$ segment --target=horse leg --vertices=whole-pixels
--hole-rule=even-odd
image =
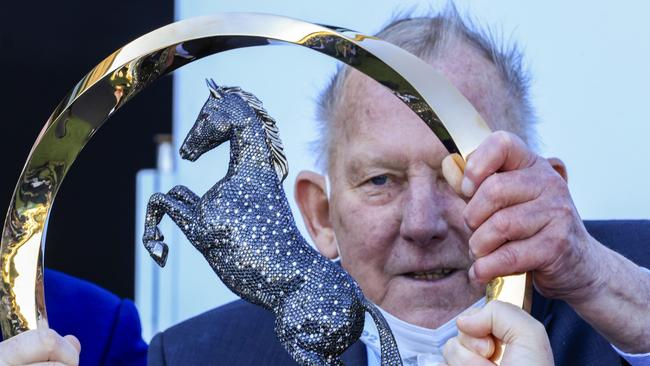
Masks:
[[[286,298],[280,308],[276,316],[276,327],[275,331],[282,344],[292,357],[299,363],[303,365],[334,366],[343,366],[340,356],[347,347],[341,344],[331,344],[332,340],[331,334],[324,334],[323,329],[319,315],[313,315],[302,306],[293,306],[296,304],[300,304],[304,302],[305,294],[298,291]],[[321,352],[316,352],[316,350],[321,350]],[[285,314],[291,314],[287,317]]]
[[[286,323],[279,314],[276,318],[276,333],[282,344],[287,351],[295,361],[302,365],[319,366],[343,366],[343,364],[339,357],[326,357],[312,350],[308,350],[302,347],[297,337],[302,336],[306,338],[307,334]]]
[[[176,185],[172,189],[168,191],[167,195],[177,199],[180,201],[190,205],[196,205],[200,199],[200,196],[197,195],[185,186],[181,185]]]
[[[164,237],[160,232],[157,226],[166,213],[186,234],[190,223],[194,220],[193,205],[189,204],[178,198],[175,191],[173,196],[160,193],[154,193],[148,201],[143,239],[143,244],[157,264],[162,267],[165,265],[168,251],[168,246],[163,242]]]

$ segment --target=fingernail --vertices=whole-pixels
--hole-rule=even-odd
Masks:
[[[474,265],[473,265],[469,268],[468,273],[468,275],[470,282],[475,282],[476,280],[476,276],[474,268]]]
[[[474,184],[469,178],[465,176],[462,181],[461,186],[461,190],[463,194],[464,195],[469,198],[473,195],[475,189],[475,185]]]

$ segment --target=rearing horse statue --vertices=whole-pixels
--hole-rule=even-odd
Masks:
[[[382,365],[402,365],[395,340],[385,320],[376,306],[367,300],[353,278],[339,266],[319,254],[306,242],[297,229],[282,186],[288,169],[275,121],[269,116],[255,96],[237,87],[219,87],[211,80],[207,80],[210,95],[180,150],[181,157],[195,162],[202,154],[230,140],[230,163],[226,176],[200,197],[184,186],[176,186],[166,194],[156,193],[150,198],[147,208],[143,243],[158,264],[164,267],[168,248],[157,226],[165,213],[177,224],[189,240],[202,254],[227,287],[243,299],[272,311],[276,316],[276,335],[293,358],[302,365],[342,365],[340,355],[360,337],[364,324],[365,310],[372,316],[380,335]]]

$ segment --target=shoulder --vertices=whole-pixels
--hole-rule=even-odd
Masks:
[[[61,333],[69,333],[77,335],[80,331],[89,328],[101,331],[112,322],[114,317],[108,314],[115,314],[122,300],[117,296],[106,290],[89,282],[70,276],[54,270],[45,269],[45,295],[50,326]]]
[[[94,306],[113,307],[118,306],[121,301],[120,298],[107,290],[90,282],[74,277],[52,269],[46,269],[44,277],[46,302],[55,304],[66,303],[74,303],[77,299],[90,300],[94,302],[83,304]]]
[[[243,300],[237,300],[187,320],[155,336],[149,348],[148,365],[198,365],[213,364],[217,359],[219,364],[246,366],[266,365],[271,366],[286,366],[297,365],[279,341],[275,333],[275,317],[273,313]],[[365,344],[358,341],[341,356],[345,365],[367,365]]]
[[[273,365],[291,365],[295,364],[283,347],[276,338],[274,330],[275,324],[274,316],[271,312],[242,300],[237,300],[194,317],[174,326],[159,334],[152,341],[149,353],[149,365],[192,365],[207,364],[217,359],[223,364],[254,365],[262,364]]]
[[[169,329],[167,332],[181,332],[198,325],[209,321],[213,324],[246,326],[251,323],[256,323],[260,321],[265,324],[269,322],[272,327],[274,320],[274,315],[269,311],[243,300],[237,300],[208,311],[185,321]]]
[[[212,342],[223,337],[230,338],[234,334],[242,333],[245,334],[253,330],[257,330],[257,337],[262,336],[258,333],[265,331],[274,336],[273,332],[274,328],[274,315],[270,312],[258,306],[249,303],[243,300],[237,300],[206,312],[182,322],[166,330],[164,333],[165,338],[169,339],[182,338],[189,336],[196,337],[200,340],[208,340]]]
[[[590,234],[596,239],[604,245],[616,251],[641,266],[650,267],[650,246],[645,245],[650,237],[650,220],[596,220],[594,221],[585,221],[585,225]]]
[[[81,364],[98,364],[105,363],[118,364],[123,361],[133,365],[144,365],[146,354],[146,345],[141,337],[141,328],[138,313],[133,303],[129,300],[124,300],[109,291],[87,281],[70,276],[54,270],[45,269],[45,291],[48,319],[51,328],[62,334],[72,334],[79,338],[83,348],[81,359]]]

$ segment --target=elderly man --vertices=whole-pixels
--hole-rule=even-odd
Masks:
[[[341,68],[321,97],[320,118],[322,126],[319,148],[322,174],[301,171],[296,181],[296,197],[308,231],[320,253],[336,260],[356,279],[366,296],[381,307],[394,332],[405,364],[430,364],[441,360],[440,347],[456,334],[455,317],[464,310],[484,303],[485,285],[491,278],[533,270],[537,292],[533,312],[547,326],[556,363],[569,365],[620,364],[622,355],[635,364],[648,364],[650,322],[648,303],[650,296],[650,275],[631,261],[607,248],[589,233],[575,209],[567,187],[565,167],[559,159],[544,159],[532,152],[534,115],[527,99],[527,81],[516,49],[504,51],[478,30],[468,27],[452,8],[435,17],[395,21],[377,35],[425,59],[465,95],[496,132],[489,137],[469,159],[462,180],[450,168],[443,173],[442,165],[449,153],[419,118],[383,87],[350,68]],[[272,314],[250,305],[238,301],[178,325],[153,339],[150,351],[150,364],[261,364],[280,365],[293,363],[274,337]],[[371,323],[367,321],[362,342],[352,346],[343,357],[345,364],[377,365],[379,354]],[[622,248],[631,243],[621,243],[602,226],[595,226],[601,240]],[[632,248],[628,255],[644,257]]]

